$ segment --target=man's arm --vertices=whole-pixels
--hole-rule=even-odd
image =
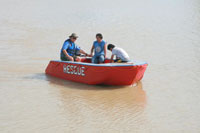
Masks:
[[[64,53],[66,57],[70,59],[70,61],[74,61],[73,57],[69,55],[68,54],[66,50],[64,48],[63,53]]]
[[[94,44],[91,49],[90,57],[91,56],[92,56],[94,48]]]
[[[62,47],[62,51],[66,57],[70,57],[69,56],[67,52],[67,50],[69,46],[69,42],[65,41]]]
[[[105,44],[104,47],[104,53],[106,59],[107,49],[107,44]]]
[[[80,49],[80,53],[85,54],[87,56],[88,55],[84,50]]]
[[[114,55],[112,54],[111,56],[110,63],[114,62],[113,61]]]
[[[68,43],[70,42],[64,42],[62,49],[63,54],[64,52],[65,57],[67,57],[70,61],[74,61],[73,57],[68,54],[67,50],[70,44]]]

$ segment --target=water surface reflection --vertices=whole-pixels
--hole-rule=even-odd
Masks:
[[[111,127],[119,130],[126,131],[132,130],[134,131],[139,130],[142,125],[146,122],[145,117],[144,111],[146,103],[146,94],[142,87],[142,83],[138,82],[135,86],[111,86],[89,85],[77,83],[56,78],[48,76],[47,75],[47,79],[50,85],[57,88],[58,93],[54,94],[60,99],[61,103],[60,107],[62,108],[62,112],[66,119],[70,121],[69,123],[73,125],[78,128],[83,128],[83,125],[88,126],[92,126],[93,131],[98,127],[103,127],[102,131],[106,130],[107,132]],[[121,126],[128,128],[120,129]]]

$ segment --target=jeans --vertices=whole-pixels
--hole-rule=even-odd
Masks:
[[[104,63],[105,58],[104,55],[99,55],[101,56],[93,56],[92,59],[92,63],[98,64],[99,63]]]

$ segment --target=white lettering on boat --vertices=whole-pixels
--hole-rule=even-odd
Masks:
[[[65,65],[64,63],[63,68],[63,72],[69,74],[82,76],[86,76],[85,75],[84,71],[85,73],[85,67],[81,66],[83,67],[79,66],[71,65]]]

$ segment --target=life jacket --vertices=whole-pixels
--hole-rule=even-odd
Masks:
[[[64,42],[69,42],[70,43],[70,47],[69,47],[66,49],[67,53],[68,53],[73,56],[77,53],[76,52],[75,44],[73,45],[70,39],[68,39]]]

